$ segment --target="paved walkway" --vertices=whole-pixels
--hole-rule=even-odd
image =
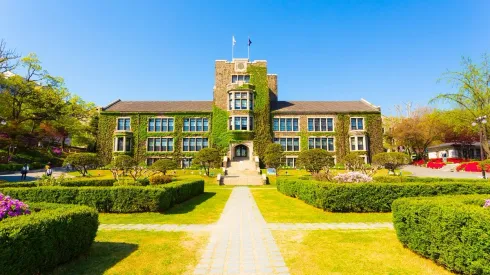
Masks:
[[[254,200],[250,191],[247,187],[235,187],[226,205],[220,219],[211,234],[210,240],[199,263],[193,274],[289,274],[288,269],[269,229]]]
[[[420,177],[429,177],[452,178],[481,178],[481,173],[469,172],[460,172],[442,171],[438,169],[434,169],[423,167],[416,166],[412,165],[408,165],[403,168],[404,171],[408,171],[412,173],[413,176]]]
[[[4,180],[10,182],[17,182],[21,181],[21,177],[20,170],[19,172],[15,172],[7,174],[1,174],[0,176],[0,180]],[[43,169],[39,169],[37,170],[32,170],[28,173],[25,181],[33,181],[38,179],[45,175],[45,170]],[[65,174],[65,178],[66,178],[73,177],[67,174],[66,173],[66,169],[62,168],[53,168],[53,177],[59,177],[61,174]]]

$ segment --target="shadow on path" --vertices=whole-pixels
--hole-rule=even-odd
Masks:
[[[109,242],[94,242],[89,252],[85,255],[83,255],[76,259],[66,264],[60,266],[47,274],[89,274],[93,275],[104,274],[109,269],[127,257],[132,253],[138,249],[138,245],[129,243]]]

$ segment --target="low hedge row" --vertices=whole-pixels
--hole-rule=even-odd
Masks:
[[[469,196],[446,196],[434,198],[407,198],[396,200],[393,204],[393,214],[394,224],[399,240],[407,247],[416,252],[457,273],[470,274],[490,274],[490,210],[482,207],[485,199],[490,199],[490,195],[471,195]]]
[[[448,195],[465,194],[481,194],[490,193],[490,183],[482,181],[478,182],[431,182],[425,183],[415,182],[393,183],[348,183],[344,184],[323,182],[308,180],[303,180],[296,177],[278,177],[277,182],[277,189],[286,195],[298,198],[313,206],[326,210],[334,212],[390,212],[392,202],[396,199],[406,197]]]
[[[204,180],[195,180],[193,181],[186,181],[168,184],[160,187],[119,186],[117,187],[58,187],[16,188],[0,188],[0,192],[15,198],[31,202],[45,202],[88,205],[95,208],[100,212],[126,213],[139,212],[154,212],[166,210],[175,204],[184,201],[200,194],[204,192]]]
[[[31,203],[30,208],[33,213],[29,215],[8,218],[0,222],[0,274],[38,274],[43,271],[49,270],[59,265],[77,257],[89,249],[95,238],[98,226],[98,214],[95,209],[84,206],[60,205],[41,203]]]
[[[376,176],[372,178],[376,182],[386,182],[390,183],[399,182],[417,182],[421,183],[442,182],[489,182],[489,180],[485,179],[462,178],[448,178],[426,177],[417,177],[391,176]]]
[[[93,186],[113,186],[115,181],[114,179],[75,179],[73,180],[69,179],[64,181],[59,185],[62,186],[70,187]],[[0,188],[4,188],[13,187],[11,188],[20,187],[36,187],[39,185],[34,181],[30,181],[32,182],[0,182]]]

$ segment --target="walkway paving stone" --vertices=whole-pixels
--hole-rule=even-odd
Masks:
[[[389,222],[374,222],[372,223],[268,223],[267,225],[270,230],[361,230],[384,229],[394,229],[393,224]]]
[[[247,187],[236,187],[233,190],[221,216],[220,219],[212,231],[209,242],[205,249],[201,259],[193,274],[289,274],[289,271],[270,231],[254,200],[250,191]]]

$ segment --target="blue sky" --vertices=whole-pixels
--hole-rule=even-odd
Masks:
[[[64,77],[69,89],[89,101],[105,105],[118,98],[125,100],[211,100],[214,81],[214,60],[231,58],[231,35],[236,37],[235,57],[247,57],[247,36],[252,40],[251,59],[268,60],[269,72],[279,74],[279,97],[283,100],[356,100],[363,98],[382,107],[383,113],[392,113],[395,105],[411,101],[417,105],[424,105],[438,93],[451,91],[451,87],[436,81],[446,69],[459,69],[460,58],[467,55],[477,61],[484,52],[490,53],[490,1],[481,0],[455,1],[229,1],[68,1],[2,0],[2,26],[0,30],[0,37],[22,54],[36,51],[49,73]]]

